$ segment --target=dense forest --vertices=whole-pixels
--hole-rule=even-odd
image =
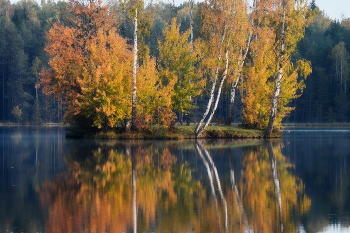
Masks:
[[[179,6],[161,2],[133,8],[132,2],[113,2],[95,10],[94,27],[100,22],[104,31],[87,29],[79,26],[85,23],[78,18],[85,13],[83,4],[78,10],[79,1],[61,2],[23,0],[13,4],[5,0],[0,0],[0,107],[0,121],[25,123],[62,122],[65,118],[76,117],[76,107],[84,108],[93,119],[92,124],[98,127],[111,126],[133,116],[120,113],[120,105],[130,112],[137,110],[142,119],[135,119],[140,127],[158,122],[199,122],[209,102],[214,106],[212,122],[218,123],[243,122],[247,127],[266,128],[268,122],[275,85],[279,79],[277,74],[283,69],[284,74],[278,110],[280,114],[277,124],[282,121],[289,122],[343,122],[349,120],[350,114],[348,83],[350,76],[349,56],[350,42],[350,19],[332,20],[317,8],[317,2],[302,3],[287,15],[277,11],[275,6],[269,7],[256,5],[253,11],[245,1],[233,1],[237,10],[231,14],[232,6],[219,6],[220,0],[201,3],[185,2]],[[60,85],[54,87],[50,69],[62,61],[53,60],[59,50],[53,46],[55,40],[69,39],[64,30],[74,24],[77,36],[80,30],[84,47],[87,35],[94,39],[94,45],[89,45],[89,67],[98,67],[102,59],[112,66],[103,69],[121,73],[124,86],[131,89],[127,93],[131,103],[123,103],[124,99],[114,99],[108,100],[119,104],[118,111],[109,105],[97,107],[90,100],[103,102],[105,93],[95,92],[103,85],[121,86],[121,83],[113,83],[107,78],[99,80],[93,88],[81,88],[87,93],[77,106],[73,100],[69,103],[69,95],[75,95]],[[138,107],[131,101],[132,77],[135,71],[135,38],[138,43],[137,69],[142,81],[138,81],[139,103]],[[142,93],[152,94],[151,98],[160,100],[157,106],[150,106],[148,97]],[[116,52],[123,60],[123,66],[112,58]],[[110,92],[121,98],[126,93],[114,89]],[[211,99],[213,92],[222,97],[217,103]],[[108,44],[108,51],[96,46],[102,43]],[[98,76],[99,68],[86,74]],[[135,35],[134,26],[137,18],[139,29]],[[237,86],[234,104],[230,101]],[[214,86],[214,75],[220,85]],[[114,119],[107,119],[113,110]],[[118,32],[112,37],[111,28]],[[79,71],[83,81],[85,72]],[[218,11],[226,7],[229,11]],[[59,97],[58,92],[67,96]],[[78,63],[78,55],[73,60]],[[81,59],[82,65],[88,61]],[[62,77],[68,73],[61,72]]]

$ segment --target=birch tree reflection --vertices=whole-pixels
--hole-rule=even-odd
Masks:
[[[228,232],[295,232],[300,224],[295,216],[301,216],[309,210],[310,199],[305,195],[303,182],[292,173],[293,165],[281,154],[281,142],[272,142],[244,145],[228,145],[227,143],[211,145],[197,141],[187,143],[141,142],[125,143],[107,142],[81,143],[67,146],[65,158],[68,170],[53,180],[44,182],[38,191],[42,207],[47,209],[48,217],[45,230],[52,233],[59,232],[180,232],[211,232],[215,233]],[[240,151],[240,159],[236,159],[235,151]]]
[[[244,154],[242,165],[242,172],[239,184],[240,190],[242,190],[242,201],[248,216],[250,227],[257,232],[296,232],[297,228],[300,224],[295,216],[299,217],[307,212],[310,207],[311,202],[304,192],[304,186],[302,180],[292,173],[293,166],[281,152],[282,142],[277,142],[267,141],[265,146],[249,149]]]

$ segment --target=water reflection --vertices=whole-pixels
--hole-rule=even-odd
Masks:
[[[0,156],[1,160],[0,165],[0,232],[41,232],[45,231],[44,224],[44,213],[38,210],[39,203],[37,195],[37,191],[44,180],[48,180],[60,173],[64,170],[65,164],[61,159],[62,149],[64,138],[61,130],[50,128],[44,130],[34,127],[0,127]]]
[[[68,170],[51,180],[45,180],[38,192],[42,208],[49,213],[45,228],[47,232],[208,232],[245,232],[250,230],[256,232],[296,232],[301,218],[310,208],[310,199],[305,195],[303,182],[292,173],[293,166],[281,152],[282,142],[270,142],[254,141],[238,147],[232,147],[223,142],[208,143],[204,141],[188,142],[145,142],[122,143],[101,141],[87,141],[83,142],[68,141],[63,154]]]
[[[282,149],[283,153],[288,155],[291,161],[296,167],[295,172],[303,179],[307,193],[312,199],[312,204],[309,213],[303,220],[303,224],[306,232],[350,232],[350,169],[350,146],[349,142],[350,138],[350,132],[347,130],[320,130],[308,131],[291,130],[290,133],[286,133],[284,136],[286,147]]]

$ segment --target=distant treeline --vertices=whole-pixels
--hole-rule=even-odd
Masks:
[[[305,38],[299,44],[298,48],[300,56],[312,62],[313,73],[305,80],[306,88],[301,97],[295,100],[293,104],[296,108],[286,120],[290,122],[350,122],[350,106],[349,102],[350,92],[349,86],[350,82],[350,65],[349,61],[350,41],[350,18],[345,18],[340,21],[330,19],[320,11],[314,18],[313,22],[306,30]]]
[[[55,22],[65,22],[67,15],[67,2],[42,1],[40,5],[36,1],[24,0],[12,4],[5,0],[0,0],[0,121],[5,122],[39,123],[46,122],[62,122],[65,111],[64,105],[52,96],[43,94],[42,89],[40,72],[47,68],[50,58],[44,49],[47,44],[46,35]],[[296,109],[290,112],[290,108],[284,110],[286,114],[284,121],[289,122],[322,122],[349,121],[350,113],[350,91],[347,85],[350,77],[349,55],[350,43],[350,18],[339,21],[332,20],[319,11],[316,5],[311,4],[312,16],[312,21],[306,29],[305,37],[298,43],[297,51],[290,54],[292,63],[302,58],[311,62],[312,66],[312,74],[307,78],[302,76],[299,70],[299,79],[305,79],[306,88],[298,87],[300,98],[290,97],[288,107]],[[141,43],[138,51],[145,56],[140,56],[141,64],[146,62],[146,56],[154,57],[157,61],[161,55],[159,50],[160,40],[166,47],[165,36],[164,32],[173,33],[167,25],[171,25],[174,17],[181,33],[189,33],[190,25],[193,25],[193,32],[194,40],[201,38],[209,41],[210,34],[213,29],[203,30],[203,24],[210,24],[203,15],[205,8],[202,3],[194,3],[192,15],[193,24],[191,24],[191,11],[190,2],[185,2],[179,6],[160,2],[147,7],[150,18],[142,20],[138,23],[148,32],[140,38]],[[256,68],[259,61],[250,53],[242,70],[242,81],[239,85],[231,121],[246,123],[248,126],[265,128],[269,113],[265,111],[262,125],[252,115],[262,114],[257,108],[259,100],[246,99],[252,85],[249,77],[260,75],[257,70],[251,69],[253,62]],[[211,83],[201,82],[201,90],[199,95],[191,99],[191,107],[185,108],[177,107],[177,121],[185,121],[198,122],[202,117],[210,96]],[[130,38],[126,41],[132,48],[133,40],[133,21],[121,4],[117,3],[111,7],[115,12],[119,34],[124,38]],[[230,115],[230,96],[235,77],[228,77],[229,82],[224,84],[221,98],[212,122],[225,123]],[[244,110],[250,103],[257,112]],[[273,82],[274,74],[270,74],[271,78],[264,81],[268,85]],[[205,65],[202,61],[202,66],[209,65],[209,59]],[[243,46],[232,49],[242,50]],[[275,53],[280,49],[276,46]],[[291,70],[289,76],[293,76]],[[153,21],[148,24],[147,20]],[[243,40],[242,44],[248,42]],[[294,43],[287,40],[287,43]],[[207,75],[202,71],[203,76]],[[254,47],[249,50],[253,51]]]

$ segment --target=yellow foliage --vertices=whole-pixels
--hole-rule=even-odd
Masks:
[[[277,115],[274,127],[279,128],[282,120],[288,114],[294,109],[290,104],[292,100],[298,98],[301,94],[304,88],[304,80],[311,72],[311,64],[304,60],[292,61],[291,57],[295,51],[298,42],[303,38],[305,27],[310,23],[310,19],[307,18],[309,9],[307,4],[304,0],[296,1],[291,1],[287,0],[285,5],[286,11],[285,22],[284,47],[284,51],[281,55],[281,25],[284,19],[282,16],[284,13],[282,6],[271,1],[258,2],[252,13],[253,23],[253,38],[250,49],[249,61],[245,70],[245,77],[244,82],[240,87],[244,109],[243,110],[243,121],[246,126],[262,129],[266,129],[269,119],[272,106],[272,100],[275,92],[277,75],[279,70],[279,65],[283,64],[283,69],[280,94],[278,98],[278,102]]]
[[[49,65],[50,69],[41,71],[41,83],[45,94],[53,94],[55,98],[62,102],[65,107],[65,118],[68,122],[72,123],[75,116],[80,115],[92,120],[93,125],[100,128],[111,127],[117,126],[122,120],[130,117],[131,110],[129,93],[131,89],[131,84],[129,77],[131,74],[131,52],[125,40],[118,35],[117,30],[113,25],[114,18],[110,11],[108,6],[103,6],[100,1],[90,1],[88,4],[83,1],[72,1],[67,5],[71,16],[67,19],[72,26],[67,26],[59,22],[54,24],[47,34],[47,43],[45,50],[50,57]],[[89,19],[90,25],[84,22]]]

